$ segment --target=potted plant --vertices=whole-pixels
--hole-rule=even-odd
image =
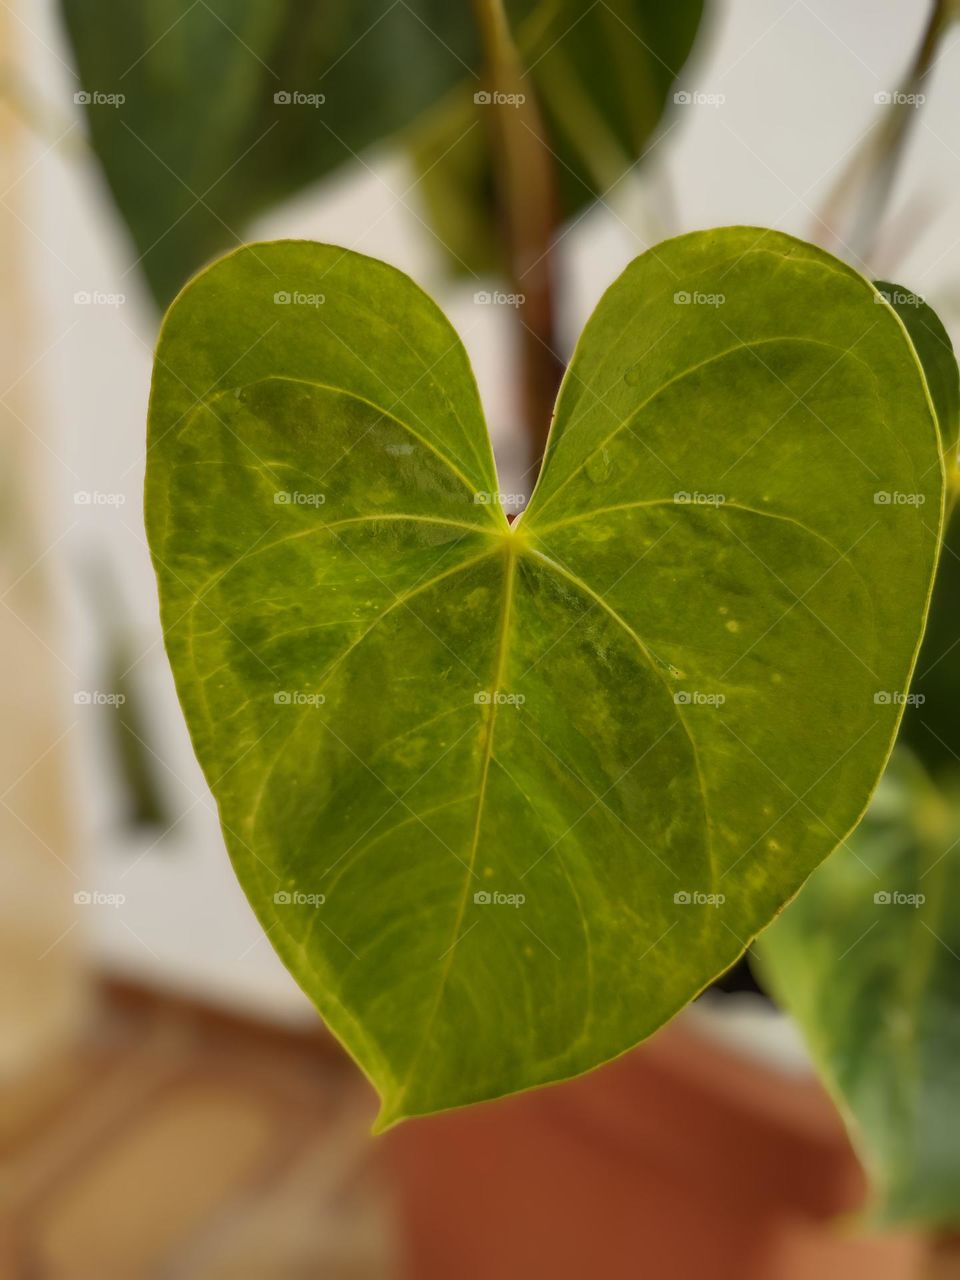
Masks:
[[[200,272],[173,302],[160,335],[151,401],[146,510],[168,650],[197,755],[217,799],[230,856],[268,938],[382,1096],[378,1127],[573,1078],[617,1058],[601,1075],[448,1118],[418,1120],[406,1163],[410,1192],[453,1184],[456,1147],[478,1153],[477,1212],[493,1221],[476,1274],[525,1274],[545,1265],[552,1196],[544,1195],[536,1246],[498,1238],[497,1193],[517,1199],[510,1173],[589,1201],[590,1214],[556,1229],[550,1274],[580,1273],[605,1209],[622,1227],[604,1274],[632,1274],[627,1191],[660,1204],[669,1137],[639,1103],[655,1081],[732,1141],[752,1114],[750,1160],[797,1171],[784,1196],[763,1197],[748,1222],[723,1205],[705,1243],[676,1221],[691,1267],[724,1232],[742,1274],[790,1274],[777,1232],[792,1220],[801,1250],[806,1225],[856,1201],[856,1178],[827,1112],[792,1088],[758,1107],[763,1078],[712,1053],[709,1082],[697,1076],[682,1030],[623,1058],[737,960],[837,846],[868,839],[874,818],[850,839],[884,770],[918,672],[949,672],[950,626],[935,610],[927,637],[939,642],[928,669],[920,650],[938,558],[956,435],[956,363],[939,321],[914,293],[870,279],[816,246],[765,229],[728,227],[671,239],[638,258],[604,295],[568,363],[542,448],[556,374],[549,251],[560,199],[537,100],[525,94],[524,53],[500,4],[477,4],[487,78],[475,106],[490,109],[504,242],[524,322],[526,422],[542,469],[524,514],[510,524],[463,345],[435,304],[392,267],[337,247],[290,241],[245,246]],[[925,1194],[889,1173],[935,1129],[942,1111],[886,1114],[905,1077],[850,1054],[849,1019],[879,971],[865,964],[829,1003],[830,965],[807,965],[809,938],[829,915],[832,938],[846,938],[864,902],[830,891],[838,853],[765,937],[758,968],[808,1031],[826,1082],[851,1114],[892,1222],[948,1228],[953,1210],[949,1149],[915,1161]],[[951,825],[900,793],[895,854],[949,859]],[[587,1177],[556,1183],[585,1125],[607,1135]],[[941,1003],[944,977],[934,964],[905,985],[903,1009]],[[947,6],[937,4],[907,84],[923,76],[946,26]],[[899,112],[876,144],[889,171],[907,134]],[[892,1044],[943,1033],[934,1018],[888,1027]],[[451,1267],[437,1229],[416,1274]],[[468,1219],[462,1198],[442,1216],[461,1249]],[[431,1144],[430,1184],[416,1176],[419,1144]],[[659,1145],[663,1160],[637,1169],[635,1151]]]

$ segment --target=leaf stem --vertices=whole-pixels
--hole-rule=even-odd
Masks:
[[[554,166],[537,103],[510,30],[502,0],[472,0],[484,52],[487,101],[481,105],[489,114],[501,223],[513,292],[521,298],[517,310],[521,325],[522,397],[524,418],[533,469],[540,467],[563,365],[556,352],[554,280],[552,245],[557,223],[557,202]]]
[[[923,105],[915,100],[925,78],[934,65],[940,44],[951,22],[960,15],[959,0],[933,0],[931,11],[915,55],[882,122],[870,132],[833,188],[817,220],[818,230],[826,227],[826,235],[820,234],[819,240],[828,247],[838,242],[861,262],[868,261],[874,252],[877,234],[893,188],[917,114]],[[844,221],[844,212],[852,206],[849,244],[844,245],[836,226]]]
[[[960,1236],[954,1233],[932,1234],[929,1244],[924,1271],[924,1280],[960,1280]]]

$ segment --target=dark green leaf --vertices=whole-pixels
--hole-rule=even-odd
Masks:
[[[937,415],[943,442],[943,452],[950,465],[955,464],[960,428],[960,373],[949,334],[936,313],[922,297],[900,285],[877,280],[876,287],[880,294],[895,310],[907,329],[922,365]]]
[[[843,1112],[871,1179],[873,1194],[870,1216],[876,1225],[918,1224],[930,1229],[960,1226],[960,1141],[956,1104],[960,1089],[960,922],[953,907],[960,889],[960,806],[933,786],[908,753],[897,753],[861,826],[809,881],[797,900],[761,938],[756,949],[760,970],[774,993],[799,1022],[822,1077]]]
[[[619,1054],[658,1027],[736,957],[859,818],[888,755],[900,712],[920,635],[938,544],[917,504],[877,504],[878,489],[921,493],[934,524],[943,498],[936,424],[912,344],[866,280],[819,250],[773,232],[733,229],[683,236],[638,258],[605,295],[582,336],[562,389],[543,471],[529,509],[511,529],[495,499],[498,481],[464,348],[438,310],[406,277],[380,263],[331,247],[291,242],[249,246],[192,282],[167,316],[159,344],[150,414],[146,512],[169,654],[198,756],[215,795],[236,870],[275,948],[383,1095],[382,1123],[568,1077]]]
[[[278,200],[354,159],[359,151],[404,127],[467,73],[474,35],[468,10],[443,0],[390,4],[382,0],[333,0],[317,5],[308,0],[170,0],[117,4],[108,0],[60,0],[83,93],[124,96],[120,104],[95,99],[84,107],[94,148],[158,302],[167,303],[189,275],[211,257],[240,243],[248,220]],[[319,105],[296,99],[297,95],[323,95]]]
[[[913,695],[905,711],[900,740],[914,751],[933,774],[956,773],[960,764],[960,632],[960,521],[954,506],[958,477],[956,454],[960,429],[960,374],[950,338],[935,312],[919,297],[902,286],[878,281],[877,290],[892,304],[907,328],[923,367],[940,426],[948,488],[951,498],[926,633],[911,688]],[[936,515],[926,514],[929,526],[936,527]]]

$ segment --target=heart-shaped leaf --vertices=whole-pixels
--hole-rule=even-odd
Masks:
[[[151,404],[146,510],[167,644],[195,747],[216,799],[235,868],[274,947],[383,1095],[379,1124],[571,1076],[623,1052],[658,1027],[736,957],[860,817],[892,745],[924,618],[936,556],[943,483],[935,419],[914,349],[894,312],[858,274],[817,249],[774,232],[729,229],[683,236],[637,258],[605,295],[582,336],[560,394],[544,467],[529,509],[511,529],[504,516],[476,389],[462,345],[435,305],[395,269],[338,248],[291,242],[246,247],[198,276],[169,311],[160,339]]]

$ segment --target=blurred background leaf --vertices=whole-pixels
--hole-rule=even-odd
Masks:
[[[954,909],[960,889],[960,793],[940,791],[909,752],[898,749],[863,823],[809,880],[799,896],[755,945],[754,960],[767,987],[799,1023],[819,1073],[840,1108],[872,1182],[874,1225],[917,1224],[940,1228],[960,1226],[960,1115],[955,1104],[960,1091],[960,921]]]
[[[921,296],[902,285],[878,279],[875,284],[878,291],[894,309],[905,326],[919,356],[937,415],[945,455],[951,462],[955,459],[960,431],[960,373],[949,334],[936,312]]]
[[[906,705],[898,741],[910,747],[934,776],[955,773],[960,762],[960,720],[955,709],[960,705],[960,522],[956,509],[958,436],[960,432],[960,372],[949,335],[933,308],[905,286],[878,280],[875,285],[900,316],[920,357],[939,422],[948,484],[948,497],[943,544],[924,640],[911,685],[911,701]]]
[[[918,1224],[937,1229],[960,1226],[960,1128],[954,1103],[960,1088],[960,921],[953,910],[960,879],[960,731],[955,710],[960,693],[960,526],[949,495],[955,492],[957,439],[960,426],[960,374],[949,335],[931,307],[904,286],[878,280],[875,286],[899,314],[920,357],[940,427],[949,488],[946,533],[927,626],[894,755],[862,824],[808,881],[797,898],[754,945],[753,963],[765,987],[798,1022],[821,1078],[835,1099],[872,1181],[874,1225]]]
[[[474,271],[503,266],[484,107],[473,101],[481,86],[479,44],[470,5],[433,0],[331,0],[320,7],[305,0],[154,0],[149,4],[116,6],[108,0],[60,0],[83,91],[126,95],[121,109],[97,101],[85,105],[91,142],[120,212],[129,228],[155,300],[164,307],[195,269],[241,242],[253,215],[358,157],[369,146],[413,127],[409,144],[430,219],[454,269]],[[671,84],[690,50],[701,16],[704,0],[680,0],[668,7],[649,0],[611,0],[584,10],[575,0],[511,0],[510,9],[534,91],[542,97],[551,148],[556,151],[562,217],[574,214],[616,183],[641,155],[661,117]],[[275,94],[324,95],[323,104],[275,101]]]
[[[318,5],[309,0],[153,0],[148,4],[116,5],[109,0],[60,0],[83,91],[126,95],[121,110],[107,103],[86,105],[91,141],[117,205],[132,234],[153,295],[162,307],[201,264],[241,242],[248,219],[283,197],[328,174],[372,144],[402,128],[471,70],[474,42],[469,7],[436,0],[391,4],[384,0],[338,0]],[[322,106],[275,100],[275,94],[324,94]]]

